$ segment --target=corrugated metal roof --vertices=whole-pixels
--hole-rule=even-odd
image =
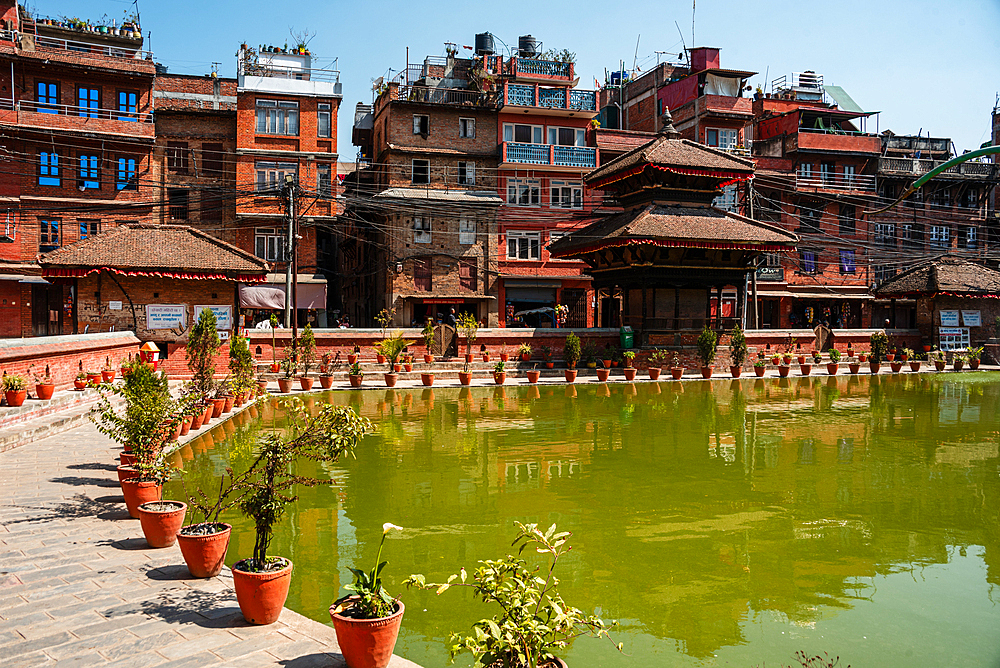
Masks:
[[[859,113],[865,113],[864,111],[842,87],[833,85],[824,85],[824,89],[836,102],[839,108],[845,111]]]
[[[493,191],[468,191],[433,189],[409,188],[397,187],[384,190],[376,194],[375,198],[418,199],[474,203],[492,205],[498,205],[503,203],[503,199]]]

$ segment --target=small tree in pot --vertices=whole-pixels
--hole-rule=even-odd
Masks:
[[[314,334],[309,324],[307,324],[299,338],[298,346],[299,358],[303,368],[303,374],[300,378],[300,385],[302,390],[307,391],[311,389],[315,379],[309,377],[309,372],[311,368],[315,363],[316,357],[316,344]]]
[[[475,317],[470,312],[464,312],[459,314],[456,321],[458,328],[465,337],[467,346],[466,351],[466,357],[467,361],[471,361],[472,353],[472,347],[477,337],[479,324]]]
[[[435,336],[433,322],[429,319],[428,319],[421,333],[424,341],[426,351],[424,357],[424,362],[428,364],[433,363],[433,357],[432,350]]]
[[[197,488],[194,494],[187,491],[186,482],[182,479],[189,506],[203,517],[201,522],[183,527],[178,534],[178,543],[186,564],[191,575],[197,578],[207,578],[217,576],[223,567],[232,529],[231,525],[219,521],[219,517],[225,512],[238,504],[248,489],[245,483],[253,472],[250,468],[237,476],[231,467],[226,467],[224,474],[220,477],[218,492],[209,497],[201,488]]]
[[[716,355],[718,339],[716,333],[712,330],[706,327],[702,331],[697,340],[697,345],[699,358],[702,364],[701,371],[704,378],[710,378],[712,374],[712,364]]]
[[[188,367],[192,373],[191,383],[194,389],[203,396],[207,396],[213,389],[215,368],[214,359],[221,345],[217,330],[217,321],[213,312],[207,308],[202,310],[195,325],[191,329],[185,349]]]
[[[581,343],[579,338],[576,334],[571,332],[568,335],[564,344],[563,353],[563,357],[567,367],[565,375],[567,382],[574,382],[576,377],[577,373],[575,368],[580,358],[581,350]]]
[[[250,392],[254,384],[254,361],[247,339],[239,335],[235,335],[230,339],[229,356],[230,382],[237,401],[241,403]]]
[[[295,485],[313,486],[332,481],[297,475],[292,472],[295,461],[301,458],[329,464],[335,463],[344,453],[352,454],[362,437],[372,430],[372,424],[348,407],[325,405],[315,417],[309,415],[302,400],[296,397],[284,402],[288,423],[282,433],[272,432],[264,436],[245,482],[246,492],[239,500],[238,506],[242,513],[254,522],[256,532],[253,556],[239,561],[232,568],[238,602],[245,619],[251,624],[269,624],[277,620],[287,595],[292,566],[291,560],[281,557],[272,557],[267,554],[273,535],[274,527],[284,514],[286,507],[298,498],[290,493]]]
[[[744,363],[747,357],[748,349],[745,336],[738,323],[732,331],[730,341],[730,355],[732,364],[730,365],[731,375],[735,378],[739,377]]]

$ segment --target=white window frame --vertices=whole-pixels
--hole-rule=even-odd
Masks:
[[[508,178],[506,182],[507,194],[507,204],[510,206],[537,207],[541,205],[540,187],[540,181],[536,179],[514,179]]]
[[[431,165],[429,160],[423,159],[411,159],[411,183],[419,185],[425,185],[431,183]],[[426,163],[427,167],[426,174],[426,180],[417,182],[415,178],[416,174],[415,165],[416,162]]]
[[[881,245],[893,245],[895,242],[895,224],[890,222],[877,222],[873,224],[873,241]]]
[[[332,134],[332,118],[331,105],[328,103],[318,103],[317,120],[317,137],[330,138]]]
[[[576,182],[550,181],[550,207],[564,209],[583,209],[583,188],[582,183]]]
[[[932,225],[930,229],[930,243],[932,248],[946,248],[950,247],[950,227],[946,225]]]
[[[459,244],[466,245],[470,245],[476,243],[477,229],[476,219],[472,217],[464,216],[459,218]]]
[[[586,133],[585,129],[572,127],[560,126],[547,126],[546,143],[552,145],[582,147],[586,147]],[[571,130],[574,134],[574,143],[570,145],[558,144],[558,136],[559,130]]]
[[[706,127],[705,144],[711,146],[719,148],[723,150],[730,150],[735,149],[738,144],[738,129]],[[709,132],[716,132],[716,143],[712,144],[709,140]]]
[[[429,122],[430,118],[429,115],[423,114],[413,114],[413,134],[416,135],[429,134]],[[422,122],[422,118],[426,123]]]
[[[294,175],[297,182],[298,168],[298,163],[278,162],[259,161],[255,164],[256,182],[256,191],[259,193],[268,193],[277,195],[284,183],[286,175]]]
[[[458,161],[457,166],[457,183],[461,185],[475,185],[476,181],[476,175],[475,173],[476,163],[469,161]]]
[[[717,197],[713,200],[713,207],[730,212],[737,212],[737,184],[732,184],[722,188],[722,194]]]
[[[965,248],[970,249],[976,248],[978,244],[978,236],[977,227],[973,226],[969,226],[965,228]]]
[[[540,125],[522,124],[515,124],[505,123],[503,126],[503,142],[520,143],[544,144],[544,126]],[[519,126],[523,127],[531,128],[532,142],[519,142],[514,139],[515,133],[515,128]]]
[[[256,111],[256,134],[299,136],[299,106],[297,101],[290,101],[263,99],[257,99],[255,103]]]
[[[845,164],[843,167],[843,176],[845,184],[851,186],[855,185],[856,177],[856,165]]]
[[[331,195],[333,191],[332,180],[333,176],[333,168],[331,164],[317,164],[317,190],[322,195]]]
[[[506,231],[507,259],[512,260],[539,261],[541,254],[540,248],[541,244],[541,233],[537,231],[509,230]]]
[[[475,118],[459,117],[459,138],[475,138]]]
[[[798,174],[800,178],[807,179],[813,178],[813,163],[800,163],[798,167]]]
[[[413,239],[413,243],[432,243],[431,219],[427,217],[414,217],[412,221]]]
[[[278,232],[277,228],[255,228],[255,255],[267,261],[280,262],[286,262],[285,252],[286,237]]]

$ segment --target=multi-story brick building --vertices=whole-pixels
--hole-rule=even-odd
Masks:
[[[381,308],[396,308],[396,324],[420,323],[452,308],[470,313],[489,326],[497,326],[497,257],[496,210],[501,201],[497,194],[497,88],[481,59],[464,59],[451,52],[445,57],[427,57],[422,64],[411,65],[381,88],[370,112],[359,106],[353,133],[366,167],[357,171],[348,198],[354,201],[347,212],[343,244],[344,275],[352,278],[345,292],[345,310],[354,323],[369,324]]]
[[[0,77],[0,125],[3,135],[0,145],[10,160],[0,179],[0,194],[5,204],[5,242],[0,245],[0,336],[23,336],[71,333],[78,296],[70,286],[40,279],[36,255],[91,236],[120,222],[149,220],[157,199],[157,176],[151,159],[154,142],[152,90],[155,71],[151,55],[143,50],[140,29],[132,24],[96,27],[78,20],[49,19],[31,15],[12,0],[0,1],[0,57],[3,73]]]

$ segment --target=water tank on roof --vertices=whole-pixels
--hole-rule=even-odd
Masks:
[[[475,35],[475,51],[476,55],[493,55],[495,52],[494,43],[494,39],[491,33],[488,32]]]
[[[168,66],[164,65],[160,63],[155,63],[154,65],[156,74],[164,75],[168,73]]]
[[[799,74],[798,86],[805,88],[819,88],[820,82],[822,78],[813,71],[808,70]]]
[[[532,58],[538,55],[540,46],[538,41],[530,35],[525,35],[518,38],[518,48],[519,56],[523,58]]]

